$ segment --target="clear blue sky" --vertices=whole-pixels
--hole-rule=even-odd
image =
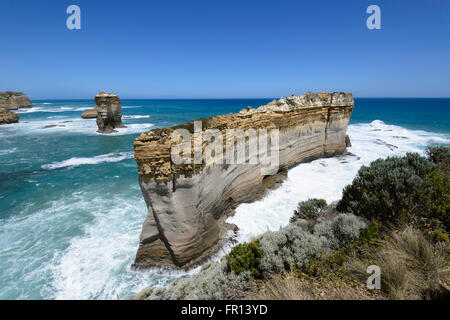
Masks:
[[[217,98],[276,97],[308,91],[352,91],[356,97],[450,97],[450,0],[381,1],[377,0],[251,1],[181,0],[138,1],[56,0],[0,0],[0,91],[13,90],[26,92],[32,99],[71,98],[91,98],[100,90],[115,92],[123,98]],[[81,7],[82,30],[72,32],[66,28],[66,9],[71,3]],[[367,30],[366,25],[366,7],[375,3],[381,7],[382,30]]]

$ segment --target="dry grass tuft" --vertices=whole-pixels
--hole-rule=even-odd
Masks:
[[[364,286],[352,284],[345,282],[337,282],[335,281],[326,283],[317,279],[296,275],[293,271],[282,275],[278,274],[271,277],[259,290],[253,298],[261,300],[362,300],[383,299],[383,297],[367,291]]]
[[[449,275],[448,268],[450,246],[442,242],[435,245],[428,241],[420,231],[409,226],[401,232],[392,232],[390,236],[383,240],[380,247],[369,251],[366,259],[358,258],[354,258],[349,261],[346,266],[349,273],[356,273],[364,282],[368,276],[366,272],[367,266],[372,264],[380,267],[381,271],[381,289],[386,292],[391,299],[434,299],[443,297],[443,295],[448,295],[448,291],[443,285],[449,281]]]

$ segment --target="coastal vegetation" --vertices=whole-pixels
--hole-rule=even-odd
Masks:
[[[450,276],[449,206],[450,148],[445,146],[427,148],[427,158],[415,153],[373,161],[369,166],[362,166],[352,183],[343,190],[342,200],[328,205],[325,200],[315,199],[300,202],[291,219],[289,225],[277,231],[268,231],[253,241],[235,246],[221,261],[207,263],[194,277],[178,279],[167,288],[147,288],[134,299],[436,299],[449,298]],[[369,290],[366,285],[368,276],[367,267],[371,265],[377,265],[381,271],[381,288]]]

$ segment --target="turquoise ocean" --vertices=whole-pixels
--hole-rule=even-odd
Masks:
[[[248,106],[257,107],[267,103],[273,99],[228,99],[224,100],[122,100],[124,129],[112,135],[97,135],[95,119],[85,120],[80,117],[81,113],[94,106],[94,102],[87,100],[63,100],[33,101],[33,109],[20,109],[20,124],[0,125],[0,299],[108,299],[125,298],[148,286],[166,286],[178,277],[196,273],[198,268],[186,272],[166,269],[155,269],[136,271],[131,268],[137,248],[142,223],[146,215],[146,207],[138,184],[137,167],[133,157],[133,141],[140,133],[154,128],[171,126],[197,118],[238,111]],[[229,221],[239,226],[238,241],[245,241],[269,229],[275,230],[288,223],[290,215],[298,201],[313,197],[320,197],[331,201],[339,199],[343,187],[352,181],[359,167],[379,158],[411,152],[423,152],[426,146],[432,144],[450,144],[450,99],[377,99],[361,98],[355,100],[355,107],[348,130],[352,143],[348,156],[318,160],[297,166],[289,171],[288,178],[280,188],[271,192],[265,199],[249,204],[241,204]],[[225,246],[216,258],[230,249]],[[57,127],[43,129],[49,124]]]

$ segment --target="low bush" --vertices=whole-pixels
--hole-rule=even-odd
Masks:
[[[313,198],[314,199],[307,199],[309,200],[299,202],[299,203],[290,220],[291,223],[294,222],[299,219],[303,219],[308,220],[317,218],[321,211],[327,206],[327,202],[325,201],[326,200]]]
[[[263,272],[279,272],[290,269],[293,265],[299,267],[304,265],[308,260],[308,259],[317,255],[322,247],[323,243],[320,238],[304,230],[300,227],[296,225],[290,225],[276,232],[269,231],[262,235],[260,243],[264,255],[260,262],[260,267]]]
[[[440,169],[432,162],[418,154],[410,153],[403,157],[393,157],[385,159],[379,159],[366,166],[361,167],[352,183],[344,189],[342,199],[338,202],[337,210],[343,212],[350,212],[358,216],[362,216],[370,220],[376,220],[384,224],[404,225],[405,223],[436,218],[448,228],[449,200],[449,174],[444,169]]]
[[[359,238],[356,244],[356,245],[361,246],[376,246],[379,241],[380,241],[381,237],[381,224],[375,221],[373,223],[364,228],[360,230]]]
[[[450,147],[446,146],[431,146],[426,149],[426,153],[428,157],[432,162],[446,166],[450,166]]]
[[[261,249],[259,240],[257,240],[249,243],[239,244],[232,248],[231,252],[227,255],[226,260],[227,260],[228,270],[233,272],[238,275],[246,271],[250,272],[251,276],[256,278],[260,276],[259,265],[260,260],[263,256],[263,253]]]
[[[352,214],[340,214],[332,220],[324,220],[315,225],[313,230],[314,234],[323,239],[330,248],[336,249],[344,246],[350,242],[359,238],[360,230],[366,226],[365,222],[360,218]]]

